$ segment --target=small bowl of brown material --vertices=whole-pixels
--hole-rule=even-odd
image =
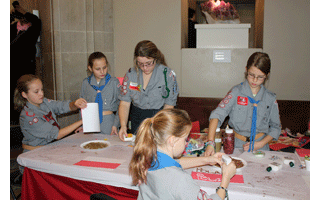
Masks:
[[[102,140],[95,140],[91,141],[85,142],[80,145],[81,148],[89,150],[101,150],[111,145],[110,144],[110,143],[106,141]]]

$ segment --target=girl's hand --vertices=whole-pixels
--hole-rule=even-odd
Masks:
[[[83,132],[83,127],[81,126],[75,130],[75,133]]]
[[[213,146],[209,145],[208,145],[205,152],[204,151],[204,156],[208,156],[206,157],[214,155],[215,151]]]
[[[124,141],[124,138],[127,137],[127,127],[125,126],[120,128],[118,136],[119,136],[120,140]]]
[[[77,99],[74,103],[74,105],[78,108],[83,109],[87,107],[87,101],[85,99],[81,98]]]
[[[118,134],[117,131],[117,127],[113,126],[112,127],[111,134],[109,135],[117,135]]]
[[[223,162],[222,159],[222,155],[224,155],[224,153],[221,153],[219,152],[213,155],[208,157],[208,164],[213,165],[217,164],[217,163],[222,166]]]
[[[254,145],[254,151],[262,148],[264,145],[262,142],[258,141],[259,142],[255,142]],[[249,145],[251,144],[249,142],[243,145],[243,147],[244,151],[248,151],[250,147]]]
[[[234,162],[232,162],[228,165],[225,164],[227,163],[223,163],[222,168],[222,174],[223,178],[225,178],[229,180],[235,175],[236,171],[236,166]]]

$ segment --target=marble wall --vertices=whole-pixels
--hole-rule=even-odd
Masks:
[[[45,92],[45,97],[61,100],[69,100],[73,101],[79,97],[82,80],[87,77],[87,60],[89,55],[95,51],[101,51],[106,55],[110,65],[110,74],[114,76],[114,49],[113,26],[113,0],[53,0],[49,1],[40,1],[40,10],[46,13],[42,17],[43,28],[42,33],[42,52],[43,68]],[[74,122],[79,118],[79,113],[61,116],[58,120],[62,128]]]

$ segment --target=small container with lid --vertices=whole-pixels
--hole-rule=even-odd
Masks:
[[[270,163],[266,169],[268,172],[273,171],[277,171],[281,169],[282,168],[282,164],[275,162],[271,162],[273,163]]]
[[[234,150],[234,134],[233,129],[229,129],[228,125],[227,128],[226,127],[225,132],[223,136],[223,149],[225,154],[233,154]]]
[[[220,152],[222,147],[222,136],[220,128],[218,128],[216,129],[215,138],[215,148],[216,152]]]

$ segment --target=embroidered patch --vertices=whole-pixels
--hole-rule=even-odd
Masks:
[[[36,116],[33,120],[34,123],[37,123],[39,121],[37,117]]]
[[[129,89],[139,91],[140,92],[141,85],[138,85],[138,83],[130,82]]]
[[[218,106],[222,108],[225,108],[225,104],[221,101]]]
[[[30,112],[25,111],[27,116],[32,117],[36,116],[35,115],[35,114],[34,112],[31,116],[29,113]]]
[[[245,97],[238,96],[237,100],[237,104],[240,105],[244,105],[244,106],[248,105],[248,99],[249,98]]]
[[[227,97],[228,99],[232,99],[232,95],[230,94],[228,94]]]
[[[33,125],[33,122],[31,121],[29,121],[29,125]]]
[[[229,101],[228,99],[224,99],[223,101],[226,105],[227,103],[228,105]]]

